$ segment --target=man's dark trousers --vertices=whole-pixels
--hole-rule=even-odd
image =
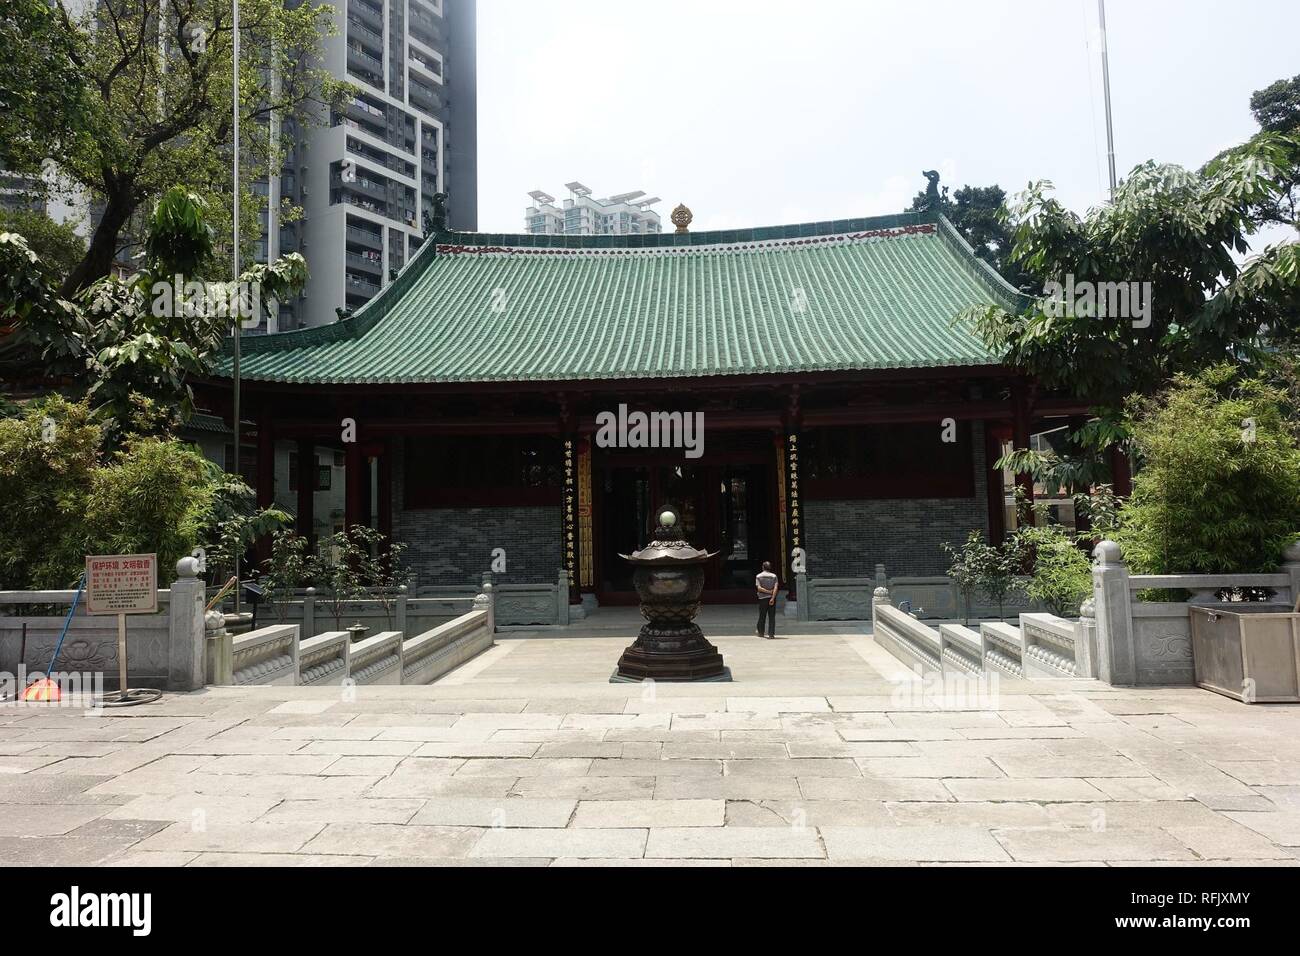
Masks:
[[[770,603],[770,599],[762,596],[758,601],[759,609],[757,627],[757,633],[761,635],[764,629],[764,622],[766,618],[768,638],[774,638],[775,634],[776,604]]]

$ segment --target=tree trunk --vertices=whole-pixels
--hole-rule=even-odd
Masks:
[[[111,272],[121,230],[138,205],[128,188],[121,188],[110,193],[106,207],[90,241],[85,256],[67,277],[61,289],[61,295],[68,298]]]

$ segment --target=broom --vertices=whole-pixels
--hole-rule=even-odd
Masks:
[[[26,702],[57,702],[61,699],[58,685],[48,676],[54,672],[54,667],[85,585],[85,576],[83,572],[75,595],[58,640],[47,672],[47,676],[30,684],[24,691],[21,699]]]

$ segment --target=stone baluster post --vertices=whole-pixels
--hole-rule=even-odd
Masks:
[[[395,622],[396,630],[402,633],[404,639],[407,631],[408,611],[408,602],[409,586],[403,585],[398,588],[399,592],[396,602],[396,609]]]
[[[1281,568],[1282,573],[1288,574],[1290,578],[1290,601],[1293,609],[1300,607],[1300,539],[1290,545],[1284,553],[1284,562]]]
[[[304,597],[302,631],[303,639],[308,639],[316,635],[314,619],[315,615],[315,601],[316,589],[312,587],[307,587]]]
[[[213,685],[229,685],[233,683],[233,636],[225,628],[224,614],[217,609],[206,613],[204,618],[205,634],[205,667],[206,683]]]
[[[1095,616],[1097,631],[1097,654],[1096,675],[1105,682],[1118,685],[1134,685],[1137,677],[1128,568],[1123,563],[1120,545],[1106,539],[1094,548],[1093,580]]]
[[[177,578],[170,588],[169,622],[168,689],[188,691],[203,688],[205,681],[205,634],[204,615],[206,584],[199,575],[200,565],[196,558],[186,556],[176,563]]]
[[[495,589],[491,581],[485,581],[482,586],[482,590],[474,599],[473,606],[474,610],[488,610],[488,620],[487,625],[490,633],[495,633]]]
[[[873,633],[876,634],[877,622],[877,607],[890,604],[890,596],[887,588],[883,586],[879,586],[874,589],[872,600],[872,611]]]
[[[1095,602],[1091,597],[1083,601],[1080,608],[1080,617],[1075,623],[1075,653],[1076,675],[1080,677],[1096,677],[1097,641],[1097,628]]]
[[[561,568],[558,574],[557,587],[557,612],[556,623],[561,626],[567,626],[570,622],[569,618],[570,580],[571,576],[569,570],[565,568]]]

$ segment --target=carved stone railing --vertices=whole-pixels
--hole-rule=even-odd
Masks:
[[[1279,607],[1290,608],[1300,593],[1300,541],[1287,549],[1282,567],[1277,573],[1244,574],[1130,575],[1119,546],[1112,541],[1102,541],[1094,550],[1093,584],[1096,619],[1095,674],[1104,681],[1121,686],[1194,685],[1195,675],[1189,616],[1190,606],[1215,606],[1217,594],[1222,590],[1247,588],[1268,590]],[[1140,592],[1149,590],[1186,590],[1193,596],[1187,601],[1144,601]],[[1241,602],[1224,602],[1223,607],[1241,607]]]
[[[300,627],[295,624],[277,624],[234,637],[225,631],[220,613],[209,614],[211,626],[207,636],[209,683],[224,684],[282,684],[321,685],[340,684],[347,680],[360,684],[430,683],[493,645],[495,629],[493,587],[489,582],[475,598],[446,598],[462,612],[457,616],[407,640],[400,631],[385,631],[353,644],[349,631],[325,632],[299,642]]]
[[[297,625],[273,625],[234,637],[231,642],[232,683],[239,685],[268,684],[296,684],[298,680],[299,652],[298,629]]]
[[[986,670],[991,667],[1009,676],[1018,677],[1025,676],[1023,660],[1023,640],[1020,628],[1001,622],[985,622],[980,625],[981,653],[983,663]]]
[[[915,619],[908,614],[886,603],[874,604],[873,634],[875,641],[889,650],[906,663],[920,665],[922,670],[942,671],[942,646],[939,632]]]
[[[1023,642],[1022,661],[1027,676],[1071,677],[1080,676],[1091,676],[1091,656],[1085,640],[1080,640],[1080,629],[1077,623],[1048,614],[1020,614],[1020,630]]]
[[[941,665],[944,672],[958,672],[977,676],[983,672],[983,653],[980,633],[962,625],[944,624],[939,627],[941,650]]]
[[[401,683],[406,684],[424,684],[429,683],[490,647],[494,641],[491,613],[488,607],[477,607],[468,613],[405,641],[402,650]]]
[[[351,645],[351,634],[345,630],[320,634],[301,642],[299,654],[298,683],[304,685],[318,685],[341,684],[349,675]]]
[[[176,563],[173,586],[157,591],[158,614],[132,615],[128,620],[128,680],[131,686],[187,691],[204,686],[204,584],[197,559],[187,556]],[[0,591],[0,671],[33,679],[48,669],[76,590],[42,590],[34,591]],[[85,613],[84,595],[70,623],[54,669],[59,674],[103,674],[105,689],[115,689],[118,678],[116,618],[112,615],[92,616]]]
[[[381,633],[353,644],[350,649],[349,676],[356,684],[401,684],[403,649],[403,637],[400,631],[381,632]]]
[[[965,600],[951,578],[943,575],[888,577],[884,564],[876,564],[874,578],[815,578],[805,574],[796,575],[796,613],[799,620],[810,621],[839,620],[869,620],[871,616],[872,594],[875,587],[887,587],[894,607],[907,607],[916,618],[924,620],[964,620],[968,617]],[[978,596],[972,600],[969,615],[972,620],[996,618],[1000,612],[1009,617],[1036,608],[1019,591],[1010,596],[1001,609]]]

